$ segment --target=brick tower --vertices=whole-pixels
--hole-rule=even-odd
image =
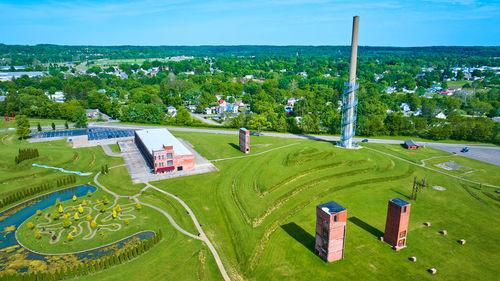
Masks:
[[[317,213],[316,238],[315,253],[327,262],[335,261],[343,258],[344,256],[345,235],[346,229],[347,209],[333,201],[316,206],[317,207],[316,212]]]
[[[239,133],[239,145],[240,151],[244,152],[245,153],[249,153],[250,149],[249,142],[250,131],[245,128],[240,128]]]
[[[406,241],[408,225],[411,204],[399,198],[395,198],[388,201],[388,209],[385,230],[384,237],[384,241],[393,246],[396,251],[400,250],[402,248],[406,247]]]

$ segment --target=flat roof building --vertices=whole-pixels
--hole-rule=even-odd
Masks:
[[[347,214],[347,209],[332,200],[330,202],[318,205],[316,209],[317,218],[316,229],[316,234],[315,253],[327,262],[335,261],[343,258],[344,256],[345,238]]]
[[[145,130],[139,130],[135,131],[135,140],[136,144],[155,173],[175,172],[176,171],[190,170],[194,169],[194,156],[189,149],[184,146],[181,142],[166,129],[147,129]]]

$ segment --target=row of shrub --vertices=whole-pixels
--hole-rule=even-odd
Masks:
[[[57,187],[60,187],[65,185],[70,184],[76,183],[76,176],[74,175],[70,175],[66,176],[57,180]]]
[[[25,160],[26,160],[34,158],[39,157],[39,152],[37,148],[32,148],[34,149],[29,148],[25,149],[19,149],[18,155],[15,158],[16,165]]]
[[[39,185],[24,189],[25,190],[15,192],[0,200],[0,208],[4,208],[3,207],[26,198],[42,192],[47,191],[54,187],[54,183],[45,183]],[[69,175],[61,178],[57,179],[56,184],[57,188],[68,184],[72,184],[76,182],[76,175]]]
[[[107,163],[105,166],[104,164],[101,168],[101,174],[106,174],[110,171],[109,170]]]
[[[0,275],[0,281],[8,280],[17,281],[51,281],[74,278],[101,271],[126,262],[147,251],[161,240],[163,236],[161,228],[156,234],[147,240],[141,241],[134,245],[123,249],[118,250],[118,253],[108,255],[97,259],[87,260],[86,262],[70,267],[60,268],[54,272],[36,272],[26,273],[6,274]]]

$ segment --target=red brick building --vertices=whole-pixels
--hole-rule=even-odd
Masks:
[[[412,150],[417,150],[421,147],[412,140],[408,140],[404,142],[404,145],[407,149]]]
[[[385,230],[384,237],[384,241],[393,246],[396,251],[400,250],[402,248],[406,247],[406,241],[408,226],[410,211],[411,204],[399,198],[395,198],[388,201],[388,209]]]
[[[249,143],[250,135],[250,131],[245,128],[240,128],[239,133],[239,145],[240,151],[244,152],[245,153],[249,153],[250,149]]]
[[[139,149],[154,172],[155,173],[170,173],[178,171],[189,170],[194,169],[194,156],[188,148],[187,148],[166,129],[149,129],[135,131],[135,142]]]
[[[335,261],[343,258],[344,256],[345,237],[346,229],[347,209],[335,202],[331,201],[317,206],[316,211],[317,215],[316,232],[316,238],[315,253],[327,262]]]

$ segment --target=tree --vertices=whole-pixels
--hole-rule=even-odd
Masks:
[[[100,209],[101,212],[106,212],[106,205],[105,207],[104,203],[102,203]]]
[[[33,229],[34,227],[34,223],[33,222],[29,222],[28,221],[27,226],[29,229]]]
[[[96,229],[98,225],[95,220],[92,220],[91,224],[91,228],[94,229]]]
[[[40,239],[41,237],[41,235],[39,231],[40,230],[36,230],[34,236],[36,239]]]
[[[91,221],[92,220],[92,216],[91,215],[87,215],[86,219],[87,221]]]
[[[184,124],[189,125],[191,122],[191,117],[187,109],[182,107],[177,111],[177,113],[175,119],[177,124]]]
[[[121,212],[122,210],[119,204],[117,204],[116,209],[117,212]]]
[[[79,220],[79,218],[78,213],[75,213],[74,218],[75,221]]]
[[[115,218],[116,218],[117,215],[116,208],[113,208],[112,211],[112,217]]]
[[[23,139],[29,136],[30,134],[30,126],[29,121],[26,115],[21,115],[16,117],[16,125],[17,131],[16,131],[18,136]]]
[[[69,126],[67,121],[65,121],[65,128],[68,129],[69,129]]]
[[[77,199],[76,195],[73,195],[72,200],[74,201],[78,200]]]
[[[68,233],[67,239],[68,241],[72,241],[73,239],[73,237],[71,233],[69,235]]]
[[[56,130],[56,126],[54,122],[51,123],[52,130]]]
[[[42,211],[41,210],[37,210],[36,213],[39,217],[40,216],[42,215]]]
[[[140,203],[138,201],[135,207],[137,210],[140,210],[142,207]]]
[[[63,213],[63,209],[62,205],[59,205],[58,211],[59,213]]]
[[[262,129],[263,130],[264,130],[271,126],[271,123],[267,121],[267,119],[262,115],[256,115],[258,116],[254,116],[249,122],[249,124],[250,128],[254,129],[258,129],[258,130],[259,136]]]
[[[63,227],[66,228],[67,228],[72,224],[70,220],[66,217],[64,217],[62,224]]]
[[[59,212],[54,212],[52,213],[52,217],[54,220],[58,220],[60,216]]]
[[[38,121],[37,125],[37,129],[40,133],[42,130],[42,128],[40,123]]]
[[[87,196],[90,197],[91,197],[92,193],[90,190],[87,192]]]
[[[75,123],[75,127],[80,128],[86,127],[87,125],[87,117],[85,109],[84,109],[81,107],[80,107],[74,111],[73,114],[73,120]]]

